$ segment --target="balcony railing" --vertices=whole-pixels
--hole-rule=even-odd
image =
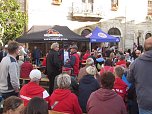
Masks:
[[[95,7],[92,3],[92,6],[91,4],[87,4],[87,5],[84,3],[79,4],[73,3],[72,6],[72,10],[71,15],[72,13],[72,18],[77,20],[84,21],[99,21],[102,17],[102,13],[100,9]]]

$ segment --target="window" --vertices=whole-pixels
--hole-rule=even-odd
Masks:
[[[148,11],[147,15],[150,16],[152,16],[152,0],[148,0]]]
[[[52,0],[52,4],[55,5],[60,5],[62,1],[63,0]]]
[[[86,4],[85,5],[85,11],[89,12],[93,12],[93,6],[94,0],[82,0],[82,3]]]
[[[113,11],[117,11],[118,9],[118,0],[111,0],[111,10]]]
[[[81,36],[84,36],[85,37],[91,33],[91,30],[87,29],[84,29],[81,34]]]

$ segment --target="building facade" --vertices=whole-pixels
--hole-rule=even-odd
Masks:
[[[91,32],[96,26],[100,27],[102,30],[114,36],[120,37],[121,40],[119,44],[118,43],[119,48],[126,49],[132,49],[133,47],[133,43],[139,44],[143,44],[144,40],[150,36],[152,35],[152,0],[98,0],[19,0],[22,4],[24,3],[23,7],[28,14],[28,29],[29,29],[34,25],[62,25],[67,26],[72,30],[78,34],[81,35],[85,36]]]

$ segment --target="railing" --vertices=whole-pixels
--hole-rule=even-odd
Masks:
[[[84,16],[89,17],[87,16],[92,17],[101,17],[102,15],[101,9],[99,7],[95,7],[94,4],[90,4],[80,3],[73,3],[72,6],[72,12],[73,16],[79,16],[77,15],[82,16]]]

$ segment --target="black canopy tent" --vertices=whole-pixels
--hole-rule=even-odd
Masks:
[[[57,25],[53,26],[32,26],[30,30],[25,34],[22,36],[18,38],[17,39],[18,42],[22,43],[35,42],[56,41],[89,41],[89,39],[81,36],[77,34],[70,30],[67,26],[62,26]]]

